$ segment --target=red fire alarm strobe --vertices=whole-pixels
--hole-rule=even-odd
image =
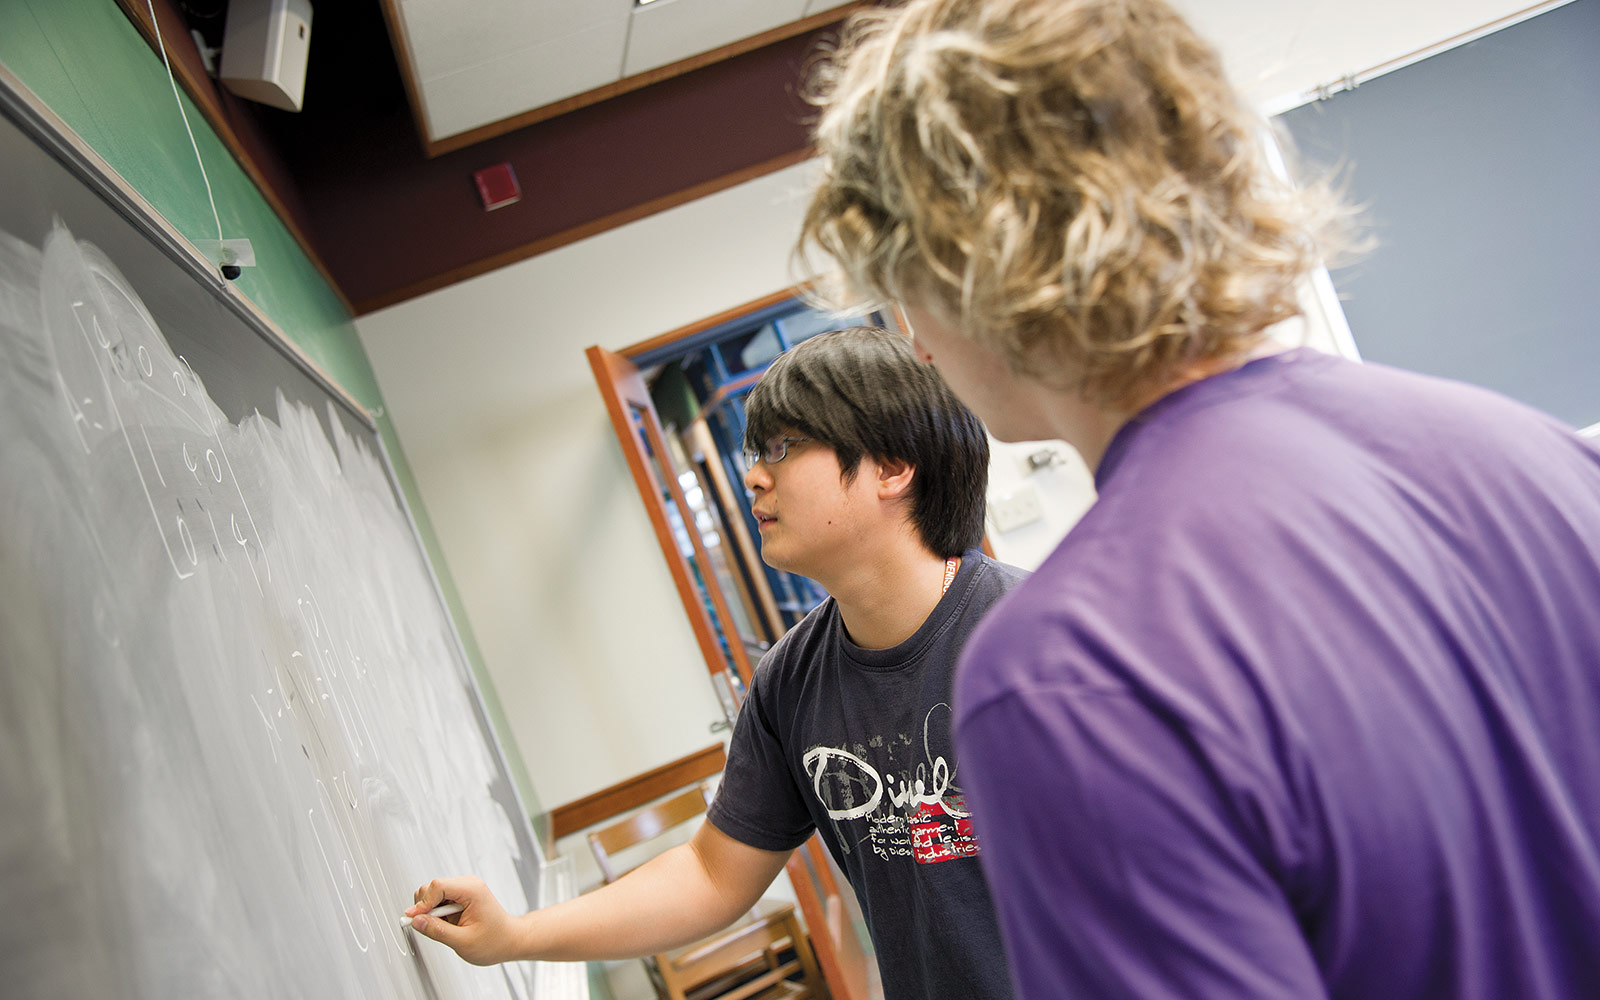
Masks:
[[[485,210],[490,211],[516,203],[521,198],[520,187],[510,163],[502,163],[475,172],[473,177]]]

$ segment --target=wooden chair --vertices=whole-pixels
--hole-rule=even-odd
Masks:
[[[751,913],[726,929],[691,945],[652,956],[644,961],[660,997],[669,1000],[825,1000],[829,997],[808,941],[791,904],[763,899]],[[614,882],[629,870],[617,871],[613,855],[648,841],[706,812],[709,792],[702,784],[644,809],[623,820],[589,833],[588,841],[606,883]],[[800,983],[787,978],[797,972],[804,974]]]
[[[854,902],[846,900],[845,894],[851,891],[847,883],[841,892],[820,834],[813,834],[807,843],[793,853],[786,867],[811,935],[814,952],[834,1000],[882,1000],[883,992],[875,961],[864,949],[854,926],[853,915]]]

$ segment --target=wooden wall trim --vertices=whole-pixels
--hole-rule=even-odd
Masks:
[[[565,837],[582,829],[644,805],[668,793],[721,772],[726,764],[726,750],[720,742],[635,776],[550,811],[551,834],[554,839]]]
[[[691,528],[687,532],[699,570],[699,588],[712,604],[718,622],[707,621],[708,627],[716,623],[725,642],[716,644],[721,651],[723,660],[747,689],[753,681],[753,666],[746,651],[720,582],[712,570],[713,565],[699,529]],[[686,519],[693,519],[692,510],[678,476],[680,472],[652,402],[642,428],[649,442],[649,447],[659,458],[659,468],[665,479],[663,483],[673,502]],[[680,587],[680,596],[689,601],[692,594],[697,601],[703,599],[695,592],[690,573],[692,568],[680,552],[673,548],[683,568],[682,580],[690,587]],[[736,685],[733,691],[735,702],[742,700]],[[641,389],[645,387],[642,376],[636,376]],[[719,672],[709,661],[713,677]]]
[[[629,76],[582,93],[463,132],[435,140],[425,123],[420,90],[409,58],[392,23],[391,34],[406,82],[406,87],[426,155],[431,158],[633,91],[837,22],[870,5],[866,0],[817,14],[670,64]],[[395,0],[384,0],[386,16]]]
[[[711,610],[705,606],[688,559],[681,553],[660,496],[670,489],[679,510],[688,511],[674,476],[658,482],[658,475],[666,473],[671,464],[655,410],[642,376],[632,362],[596,344],[584,350],[624,457],[637,488],[705,664],[714,684],[731,670],[742,679],[749,676],[749,663],[735,634],[724,647],[718,640]],[[719,591],[714,574],[705,577],[700,584],[716,603]],[[710,566],[697,532],[688,533],[702,566]],[[663,468],[652,459],[646,448],[662,457]],[[634,428],[635,412],[643,415],[640,428]],[[717,613],[728,621],[725,606],[717,605]],[[637,433],[643,429],[649,442],[641,441]]]
[[[355,302],[355,314],[364,315],[553,250],[805,161],[815,154],[810,146],[804,148],[617,212],[395,289]]]

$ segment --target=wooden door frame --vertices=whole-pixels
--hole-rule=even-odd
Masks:
[[[726,680],[730,669],[742,684],[730,686],[737,705],[738,691],[749,684],[753,671],[736,630],[728,603],[714,574],[708,554],[692,522],[684,525],[702,572],[699,579],[725,628],[726,656],[718,639],[716,629],[700,600],[694,573],[678,547],[664,507],[657,498],[668,492],[684,518],[693,517],[680,485],[673,476],[665,484],[658,481],[655,468],[641,447],[630,411],[639,413],[649,447],[669,469],[672,460],[656,411],[638,368],[624,356],[593,345],[585,352],[611,419],[612,425],[644,504],[710,675]]]
[[[716,458],[720,453],[703,414],[690,425],[686,433],[690,443],[699,449],[705,458],[699,460],[692,451],[690,459],[704,465],[710,484],[724,513],[724,529],[737,553],[740,562],[757,570],[750,575],[749,590],[751,616],[766,634],[757,638],[773,644],[786,630],[770,582],[759,568],[763,565],[759,548],[743,519],[743,512],[735,487]]]
[[[645,414],[646,433],[656,454],[669,457],[660,423],[640,372],[630,359],[801,295],[802,288],[790,288],[618,351],[593,346],[585,350],[613,426],[645,506],[709,670],[716,676],[722,662],[712,624],[698,598],[689,567],[678,548],[659,498],[662,493],[651,464],[640,449],[628,410],[630,404]],[[834,1000],[870,1000],[870,960],[857,937],[842,892],[835,879],[820,834],[816,834],[792,853],[785,867],[807,925],[816,957]],[[700,574],[723,621],[731,628],[733,622],[696,530],[686,525],[704,573]],[[689,509],[675,480],[667,486],[681,512]],[[736,632],[727,636],[729,652],[743,660],[742,645]],[[743,700],[738,688],[732,689],[736,704]]]

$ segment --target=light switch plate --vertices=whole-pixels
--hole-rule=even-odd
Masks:
[[[991,495],[988,499],[987,511],[988,519],[996,532],[1005,533],[1041,520],[1044,515],[1038,491],[1031,483],[1023,483],[1004,493]]]

